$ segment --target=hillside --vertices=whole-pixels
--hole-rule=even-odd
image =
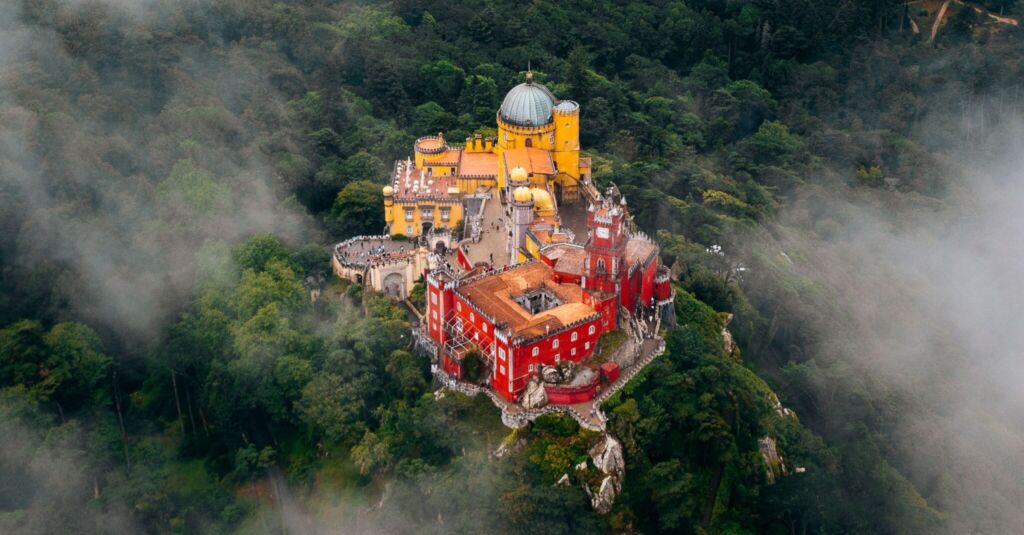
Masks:
[[[1008,533],[1019,529],[1024,443],[1018,392],[1020,235],[1021,15],[1017,2],[795,2],[779,0],[622,3],[200,0],[191,1],[45,0],[3,3],[0,12],[0,415],[0,533],[479,533]],[[528,64],[539,83],[581,104],[581,148],[592,160],[595,183],[621,189],[640,229],[656,239],[677,291],[678,326],[666,331],[667,351],[603,406],[625,453],[627,477],[611,512],[597,515],[582,488],[593,474],[573,472],[598,439],[568,418],[547,417],[512,435],[486,401],[436,391],[425,360],[412,354],[406,312],[362,286],[332,279],[314,301],[304,284],[329,270],[326,244],[381,230],[381,191],[391,166],[422,134],[489,135],[502,94],[525,79]]]

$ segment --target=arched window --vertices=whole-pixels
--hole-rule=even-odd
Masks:
[[[525,141],[525,146],[528,147],[532,147],[532,139],[530,138],[526,138]]]
[[[588,329],[588,333],[589,335],[593,335],[596,331],[596,327],[594,325],[590,325]]]

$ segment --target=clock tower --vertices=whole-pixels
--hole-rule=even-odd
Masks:
[[[625,199],[619,205],[613,202],[611,189],[597,203],[588,206],[588,218],[589,238],[585,247],[586,253],[584,271],[582,282],[584,289],[593,291],[617,294],[621,291],[620,282],[624,277],[628,268],[625,264],[626,245],[629,238],[627,234]]]

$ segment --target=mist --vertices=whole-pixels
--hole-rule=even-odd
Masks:
[[[90,317],[96,327],[118,332],[118,336],[137,343],[152,338],[191,294],[193,255],[206,240],[237,241],[258,232],[274,232],[293,244],[314,241],[319,237],[297,203],[288,201],[284,179],[271,162],[272,133],[257,131],[250,118],[257,114],[274,115],[281,126],[288,124],[286,97],[268,82],[273,60],[236,46],[217,46],[215,33],[201,37],[214,42],[212,47],[164,47],[162,36],[188,27],[180,14],[206,20],[206,29],[218,24],[203,2],[184,9],[156,2],[104,2],[79,0],[28,5],[10,1],[0,6],[0,138],[0,200],[4,207],[3,226],[7,239],[6,262],[20,274],[54,287],[52,308],[57,318]],[[96,37],[111,50],[73,50],[77,43],[67,41],[78,32]],[[36,90],[39,86],[69,89],[72,98],[61,98]],[[62,35],[52,30],[53,25],[65,29]]]
[[[859,440],[864,430],[856,427],[858,421],[873,421],[883,456],[906,476],[931,506],[950,513],[948,532],[1018,533],[1024,526],[1024,490],[1019,483],[1024,472],[1024,359],[1020,358],[1024,341],[1024,213],[1024,175],[1021,171],[1019,124],[1003,129],[1006,152],[995,154],[962,154],[949,163],[955,174],[942,179],[948,185],[939,196],[847,186],[845,182],[801,187],[795,203],[784,211],[765,234],[750,238],[754,271],[743,284],[754,302],[764,299],[790,322],[801,325],[813,342],[779,357],[802,363],[785,369],[776,379],[803,393],[790,401],[811,409],[807,417],[827,435]],[[785,288],[784,279],[803,282]]]

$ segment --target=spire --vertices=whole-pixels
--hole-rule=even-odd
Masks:
[[[533,75],[531,65],[531,63],[528,59],[528,68],[526,74],[526,83],[531,84],[532,84]]]

